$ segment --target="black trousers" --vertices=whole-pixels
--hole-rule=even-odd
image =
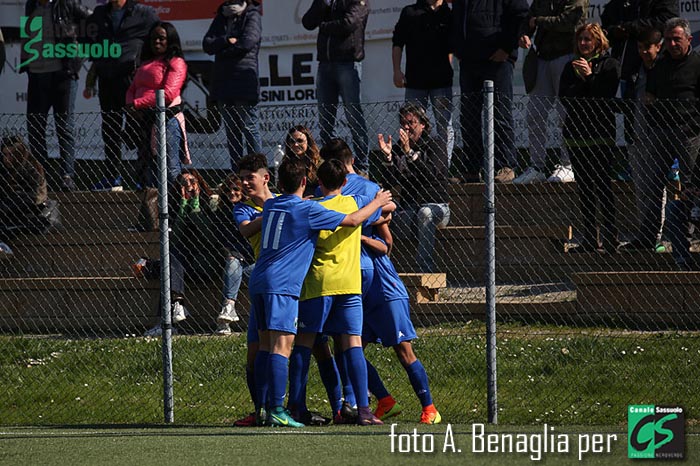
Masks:
[[[135,146],[131,139],[136,136],[128,134],[128,127],[124,130],[124,109],[126,102],[126,95],[131,80],[130,75],[116,75],[112,76],[99,76],[98,91],[99,102],[102,114],[102,123],[101,130],[105,155],[105,168],[104,177],[113,178],[119,174],[132,176],[131,171],[122,174],[123,169],[121,144],[125,142],[129,148]]]

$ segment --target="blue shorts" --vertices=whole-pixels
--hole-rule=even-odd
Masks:
[[[394,346],[404,341],[410,341],[417,338],[415,330],[410,318],[410,309],[408,299],[395,299],[397,300],[384,301],[383,305],[365,309],[362,337],[364,341],[371,342],[377,342],[386,347]]]
[[[272,294],[265,293],[251,295],[251,304],[256,314],[257,330],[264,331],[270,330],[296,334],[297,330],[298,304],[298,297],[288,295]]]
[[[362,294],[363,298],[370,290],[374,280],[374,269],[361,269],[362,283]]]
[[[363,316],[361,295],[347,295],[325,296],[314,298],[301,302],[299,306],[299,331],[306,333],[317,333],[321,332],[336,335],[344,334],[361,336]]]

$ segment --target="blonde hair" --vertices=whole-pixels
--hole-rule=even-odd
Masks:
[[[598,23],[587,23],[582,25],[576,30],[575,37],[574,50],[578,53],[578,41],[579,37],[584,31],[588,31],[596,42],[595,54],[601,54],[609,49],[609,42],[604,32]]]

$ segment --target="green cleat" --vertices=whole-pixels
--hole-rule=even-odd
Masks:
[[[305,427],[305,425],[294,420],[291,415],[290,412],[282,407],[276,407],[271,410],[268,415],[268,425],[275,427],[286,427],[301,428]]]

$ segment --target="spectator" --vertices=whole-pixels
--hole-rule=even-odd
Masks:
[[[497,182],[511,182],[515,176],[514,168],[517,164],[514,142],[513,121],[511,104],[513,88],[512,83],[514,64],[517,58],[518,32],[520,25],[527,14],[528,6],[526,0],[485,0],[476,9],[473,3],[466,0],[453,0],[453,24],[452,37],[454,50],[460,61],[460,87],[461,91],[460,120],[465,157],[460,168],[466,171],[463,177],[465,181],[478,181],[483,158],[483,147],[481,122],[483,82],[487,80],[493,81],[495,90],[495,165]]]
[[[661,56],[661,50],[663,42],[663,34],[661,30],[650,27],[639,32],[638,36],[637,49],[642,61],[639,71],[635,75],[633,86],[635,90],[634,97],[636,103],[634,132],[635,136],[633,145],[629,149],[632,178],[635,186],[637,206],[639,211],[639,233],[632,241],[620,246],[623,250],[657,249],[660,245],[665,217],[666,189],[661,189],[660,198],[651,198],[650,193],[658,192],[654,185],[659,183],[653,177],[658,170],[648,168],[659,164],[658,155],[649,148],[649,139],[646,134],[648,130],[648,126],[642,104],[646,90],[647,78]]]
[[[621,85],[623,98],[634,98],[634,81],[642,63],[636,47],[640,31],[650,27],[663,31],[664,24],[668,19],[678,16],[678,2],[674,0],[610,0],[604,7],[601,17],[602,27],[606,30],[611,48],[611,55],[621,63]]]
[[[362,68],[361,63],[365,56],[364,45],[364,35],[369,12],[366,0],[313,0],[312,4],[301,20],[303,25],[308,31],[318,28],[317,53],[319,63],[316,81],[316,96],[319,108],[319,122],[321,129],[321,140],[324,145],[333,137],[338,101],[338,96],[343,100],[347,120],[351,131],[356,159],[355,163],[356,169],[367,172],[369,168],[368,155],[368,136],[362,108],[360,104],[360,85],[362,77]]]
[[[545,177],[546,147],[549,113],[554,105],[556,113],[558,127],[563,116],[563,109],[558,99],[560,78],[565,65],[573,59],[573,46],[575,30],[586,21],[589,0],[568,0],[556,3],[546,0],[535,0],[531,5],[527,16],[521,25],[519,44],[522,49],[533,49],[537,56],[537,74],[535,86],[530,93],[528,104],[528,125],[530,166],[513,182],[523,184],[546,181],[561,182],[574,181],[574,175],[568,155],[564,149],[560,154],[560,160],[550,178]]]
[[[452,11],[444,0],[417,0],[415,4],[404,7],[394,30],[392,44],[393,81],[396,87],[405,89],[405,100],[416,102],[427,109],[430,102],[436,123],[438,141],[447,154],[447,162],[450,164],[454,142],[454,133],[452,125],[452,93],[453,71],[451,63],[452,56],[449,43],[452,24]],[[401,60],[404,46],[406,50],[405,75],[401,70]]]
[[[47,185],[43,167],[33,156],[20,136],[11,136],[2,139],[0,146],[4,171],[3,181],[0,185],[0,230],[3,234],[3,239],[8,239],[14,230],[30,229],[31,230],[42,229],[46,226],[43,222],[40,215],[48,199],[47,192]]]
[[[139,132],[135,136],[138,149],[139,165],[137,180],[142,187],[155,186],[157,169],[155,161],[156,141],[154,124],[155,120],[156,90],[164,88],[166,111],[167,177],[169,183],[175,183],[183,166],[191,163],[187,141],[181,94],[187,75],[187,65],[184,59],[179,36],[174,26],[167,22],[156,22],[149,33],[149,41],[141,51],[141,66],[137,69],[133,80],[127,91],[126,98],[127,110],[135,122],[134,129]]]
[[[139,54],[154,24],[159,20],[153,8],[139,3],[134,0],[110,0],[107,4],[97,6],[88,20],[87,30],[95,29],[96,33],[88,39],[94,43],[100,43],[106,40],[121,45],[121,54],[119,58],[106,57],[94,59],[98,80],[98,95],[102,116],[102,136],[105,154],[105,169],[103,179],[93,186],[93,190],[110,190],[115,187],[121,185],[123,172],[121,147],[123,140],[123,134],[127,133],[124,141],[130,148],[135,146],[129,130],[123,132],[123,124],[127,93]]]
[[[293,127],[288,131],[285,143],[285,158],[301,158],[305,161],[307,168],[307,184],[304,192],[304,196],[313,196],[318,186],[318,181],[316,172],[318,167],[321,163],[320,151],[309,129],[301,124]]]
[[[396,230],[406,238],[413,237],[416,231],[418,240],[417,265],[420,272],[433,272],[434,266],[433,254],[436,228],[448,226],[450,215],[447,190],[447,168],[446,155],[430,135],[430,123],[425,111],[421,106],[408,102],[399,111],[400,124],[399,135],[400,139],[398,143],[392,145],[392,135],[386,141],[383,134],[378,135],[379,145],[392,176],[396,181],[401,191],[401,210],[396,212],[394,222]]]
[[[238,173],[238,162],[245,153],[258,153],[262,151],[262,144],[259,132],[259,118],[256,106],[259,100],[258,57],[260,46],[262,30],[261,9],[257,0],[228,0],[220,6],[203,40],[203,49],[207,54],[215,56],[212,89],[212,96],[218,102],[226,129],[231,168],[234,173]]]
[[[692,50],[690,26],[687,20],[673,17],[665,23],[664,36],[665,53],[648,74],[645,98],[650,105],[648,122],[651,147],[657,162],[644,168],[650,172],[649,179],[654,182],[647,189],[646,195],[653,199],[660,199],[665,183],[666,171],[676,156],[679,161],[680,193],[680,199],[668,202],[666,220],[667,233],[672,244],[674,258],[680,270],[696,270],[699,264],[691,257],[687,235],[689,215],[693,198],[697,201],[698,189],[696,167],[697,154],[700,149],[700,111],[697,105],[700,94],[700,55]],[[640,237],[640,241],[648,241],[653,238]]]
[[[221,249],[216,237],[213,233],[210,209],[210,198],[213,192],[196,169],[188,168],[183,170],[178,179],[178,206],[175,212],[170,239],[170,269],[172,322],[176,324],[186,319],[188,313],[185,307],[185,273],[190,277],[209,280],[215,268],[214,264],[219,263]],[[159,336],[163,333],[159,322],[156,326],[146,331],[144,336]]]
[[[573,251],[580,252],[590,252],[599,250],[596,228],[596,207],[599,203],[603,223],[600,228],[600,235],[605,252],[614,252],[617,246],[616,212],[610,176],[616,130],[614,109],[611,104],[619,84],[620,63],[607,53],[608,42],[599,24],[585,24],[576,30],[576,58],[564,67],[559,88],[559,95],[566,110],[566,118],[564,124],[564,138],[571,157],[573,167],[577,174],[577,189],[580,201],[581,221],[581,233],[578,247]]]
[[[210,206],[212,211],[215,234],[224,245],[226,256],[223,278],[224,285],[222,306],[217,318],[217,328],[214,334],[221,335],[231,334],[230,323],[241,320],[235,310],[235,304],[244,275],[249,277],[253,264],[253,255],[250,246],[240,233],[234,219],[233,212],[235,204],[247,200],[242,191],[242,184],[240,178],[234,174],[229,174],[219,186],[216,194],[212,196]]]
[[[25,50],[25,46],[33,47],[26,39],[21,52],[23,65],[19,71],[28,73],[27,102],[27,132],[31,151],[41,164],[48,167],[49,159],[46,140],[47,117],[50,109],[53,109],[60,156],[63,162],[62,189],[72,191],[76,189],[75,178],[74,106],[79,72],[82,65],[83,58],[62,59],[49,57],[39,53],[33,61]],[[28,0],[25,5],[25,15],[28,19],[27,24],[35,18],[42,19],[42,42],[34,47],[57,43],[76,44],[78,27],[92,12],[77,0],[68,0],[51,2],[47,0]]]

